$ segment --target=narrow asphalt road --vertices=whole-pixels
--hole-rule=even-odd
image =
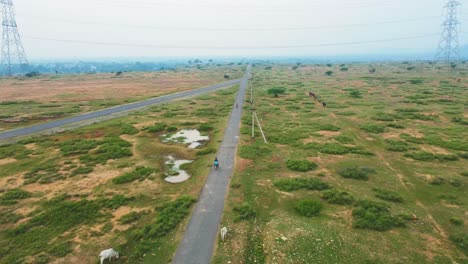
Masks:
[[[58,128],[62,126],[80,122],[114,114],[117,113],[141,108],[156,104],[168,102],[177,99],[198,95],[216,90],[221,88],[225,88],[240,83],[242,79],[236,79],[207,87],[179,93],[167,95],[147,100],[114,107],[101,110],[76,116],[59,120],[36,125],[29,127],[6,131],[0,133],[0,141],[3,140],[40,132],[51,129]]]
[[[211,170],[198,202],[185,232],[184,237],[179,246],[173,261],[174,264],[209,264],[212,256],[214,245],[218,232],[230,178],[233,173],[235,153],[239,139],[241,115],[247,84],[252,66],[248,66],[247,71],[242,80],[236,100],[238,107],[237,109],[234,104],[229,122],[225,131],[225,135],[217,154],[220,164],[219,170]]]

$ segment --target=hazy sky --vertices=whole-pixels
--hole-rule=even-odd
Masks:
[[[124,57],[201,56],[230,55],[336,55],[403,52],[433,52],[438,44],[442,20],[442,7],[447,0],[261,0],[201,0],[197,1],[169,0],[14,0],[18,26],[29,58],[63,58]],[[462,4],[460,15],[461,22],[468,24],[467,0],[459,0]],[[468,34],[460,34],[461,43],[467,43]],[[342,43],[381,41],[383,42],[342,45]],[[397,41],[382,41],[389,39],[401,39]],[[461,31],[468,32],[463,26]]]

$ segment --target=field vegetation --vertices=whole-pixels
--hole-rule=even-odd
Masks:
[[[245,108],[241,131],[242,135],[236,168],[221,224],[232,230],[227,240],[218,244],[212,263],[468,263],[467,243],[468,181],[466,168],[468,131],[467,126],[468,70],[465,64],[454,69],[440,68],[429,64],[395,63],[367,65],[356,64],[342,65],[299,65],[292,68],[287,65],[255,65],[252,81],[255,107],[269,144],[264,144],[259,132],[251,139],[251,112]],[[244,203],[250,205],[256,217],[237,222],[236,206]],[[277,97],[271,95],[271,89],[281,87],[286,91]],[[317,98],[308,95],[312,91]]]

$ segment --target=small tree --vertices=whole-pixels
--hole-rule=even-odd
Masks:
[[[331,76],[333,73],[333,71],[328,71],[324,73],[328,76]]]
[[[274,95],[274,97],[278,97],[278,95],[283,94],[286,92],[286,89],[282,87],[275,87],[268,89],[267,93],[271,95]]]

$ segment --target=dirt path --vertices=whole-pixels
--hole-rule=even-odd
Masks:
[[[249,66],[245,75],[241,82],[240,89],[237,96],[238,109],[233,105],[230,119],[226,129],[223,141],[218,151],[217,156],[220,162],[220,168],[217,170],[211,170],[198,202],[182,239],[172,263],[179,264],[201,264],[210,263],[220,224],[230,178],[233,172],[236,149],[238,143],[240,130],[240,124],[246,88],[251,67]]]

